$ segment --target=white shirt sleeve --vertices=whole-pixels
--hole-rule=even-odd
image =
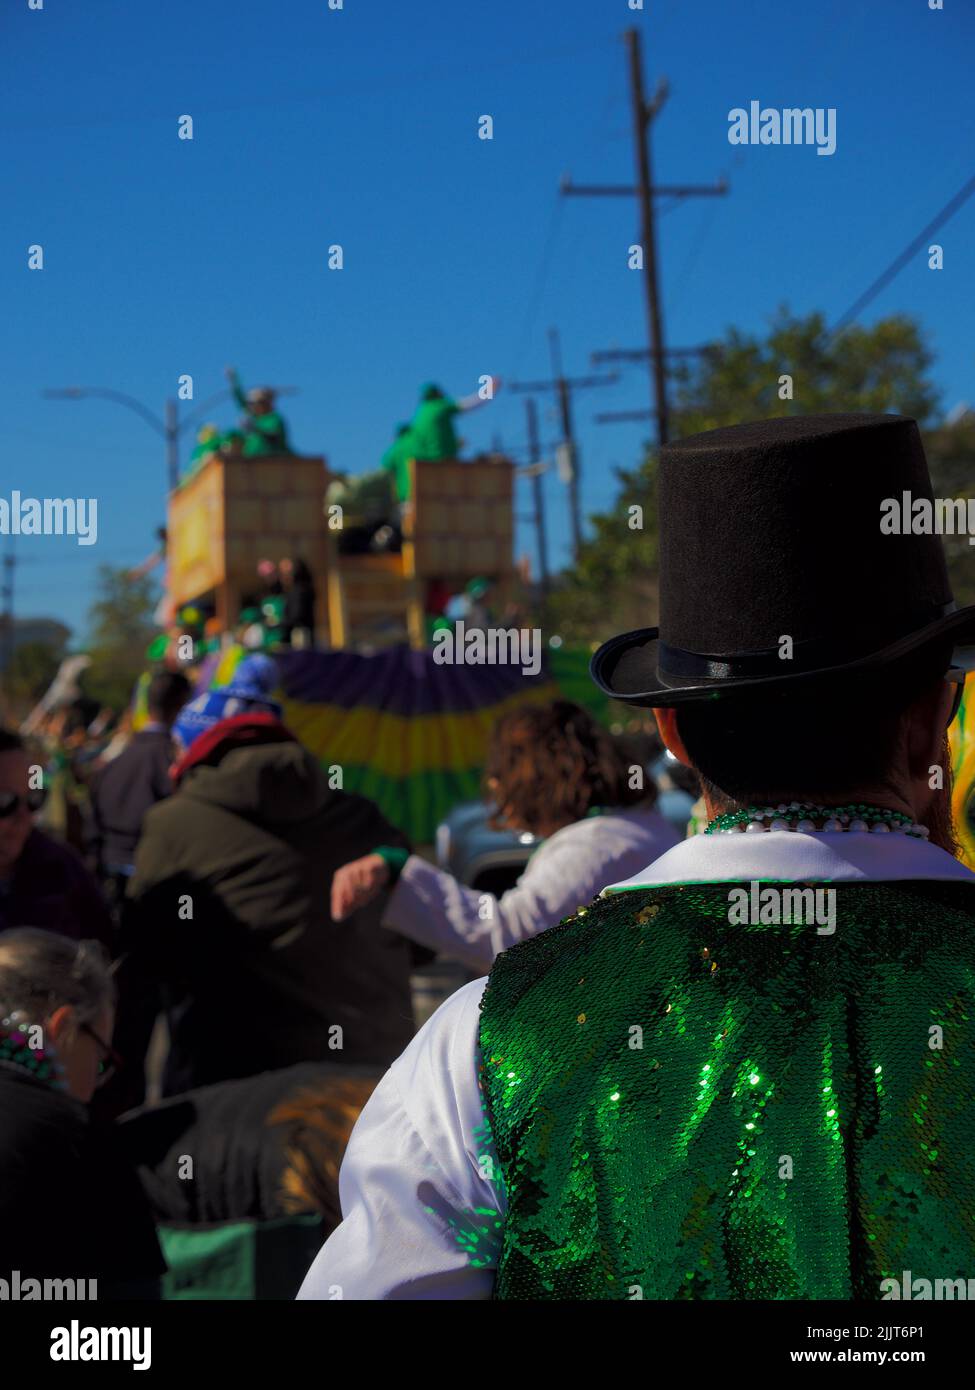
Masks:
[[[590,903],[606,881],[605,852],[597,855],[581,835],[557,845],[553,839],[532,857],[517,884],[499,897],[464,885],[455,878],[415,855],[409,857],[384,911],[383,925],[427,946],[447,954],[474,969],[488,971],[499,953],[533,936]]]
[[[388,1071],[364,1108],[354,1129],[340,1171],[341,1222],[320,1251],[299,1290],[298,1299],[409,1300],[473,1300],[491,1297],[506,1203],[478,1080],[479,1004],[486,982],[483,978],[462,988],[445,1001]]]
[[[498,953],[543,931],[590,904],[604,886],[640,870],[679,841],[676,832],[656,813],[625,812],[584,819],[555,832],[531,857],[516,885],[499,897],[469,887],[416,855],[410,855],[383,912],[383,925],[486,974]]]

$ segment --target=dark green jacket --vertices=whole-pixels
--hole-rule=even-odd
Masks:
[[[336,926],[330,918],[329,899],[333,870],[381,844],[407,844],[369,800],[330,789],[325,772],[310,753],[295,742],[232,750],[218,765],[190,768],[172,797],[153,808],[146,817],[127,905],[124,939],[145,975],[163,981],[173,1041],[165,1085],[166,1093],[309,1060],[389,1063],[413,1035],[410,987],[412,944],[379,926],[383,899]]]

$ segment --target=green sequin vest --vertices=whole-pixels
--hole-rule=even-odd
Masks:
[[[971,1279],[975,1297],[975,888],[963,882],[836,883],[835,926],[769,924],[730,924],[728,884],[623,890],[497,958],[484,998],[481,1023],[482,1085],[509,1202],[494,1296],[509,1299],[881,1299],[892,1294],[884,1279]]]

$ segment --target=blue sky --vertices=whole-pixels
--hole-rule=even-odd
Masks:
[[[665,330],[670,345],[703,343],[732,324],[759,331],[778,303],[838,317],[975,170],[971,73],[975,15],[961,0],[932,13],[924,0],[747,0],[648,0],[643,14],[619,0],[349,0],[336,12],[325,1],[45,0],[43,11],[5,0],[0,20],[5,79],[0,95],[4,156],[0,251],[3,494],[98,497],[99,543],[84,549],[65,537],[18,539],[17,614],[58,616],[82,633],[98,563],[133,564],[148,554],[165,509],[164,445],[136,416],[110,403],[43,401],[41,389],[80,383],[128,392],[159,412],[181,373],[193,373],[197,402],[223,387],[223,364],[236,363],[247,385],[267,381],[301,388],[284,403],[296,447],[352,472],[375,466],[398,420],[410,417],[420,383],[433,378],[457,395],[475,389],[479,374],[498,371],[508,381],[549,376],[547,328],[560,327],[567,372],[587,373],[592,349],[645,343],[642,289],[625,260],[638,220],[629,200],[559,198],[560,174],[581,182],[631,183],[633,161],[623,31],[634,22],[643,30],[648,87],[666,73],[672,94],[654,129],[655,178],[661,182],[731,181],[730,195],[663,209],[659,227]],[[975,291],[975,198],[942,233],[947,268],[934,274],[920,255],[864,313],[865,323],[895,310],[917,314],[930,338],[945,407],[975,398],[970,320]],[[612,498],[612,467],[636,462],[648,426],[594,424],[595,413],[648,405],[646,370],[630,366],[619,385],[576,396],[585,509],[598,509]],[[731,147],[727,112],[755,98],[767,106],[837,107],[837,153],[820,158],[812,148]],[[506,394],[464,423],[470,445],[524,444],[524,399]],[[567,557],[566,492],[552,474],[545,485],[555,560]],[[45,270],[27,271],[27,246],[44,245]],[[551,398],[541,412],[545,441],[557,437]],[[346,268],[327,270],[327,247],[342,243]],[[194,141],[177,139],[178,116],[193,115]],[[477,139],[477,118],[494,116],[494,141]],[[236,412],[226,404],[213,417],[229,426]],[[523,525],[518,550],[534,550]]]

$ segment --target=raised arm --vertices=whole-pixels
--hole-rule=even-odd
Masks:
[[[479,392],[457,400],[456,404],[458,411],[467,411],[481,406],[491,401],[501,385],[501,376],[491,376],[491,384],[492,392],[490,396],[481,396]]]
[[[250,412],[246,396],[243,392],[239,378],[235,368],[229,366],[225,368],[225,375],[227,379],[234,397],[238,405],[250,415]]]
[[[498,953],[543,931],[589,903],[606,882],[606,857],[573,840],[537,853],[516,885],[499,897],[461,884],[456,878],[415,855],[404,856],[401,873],[389,853],[367,855],[340,868],[332,880],[332,917],[337,923],[370,900],[395,879],[395,885],[383,914],[383,925],[431,949],[448,954],[474,969],[488,971]]]

